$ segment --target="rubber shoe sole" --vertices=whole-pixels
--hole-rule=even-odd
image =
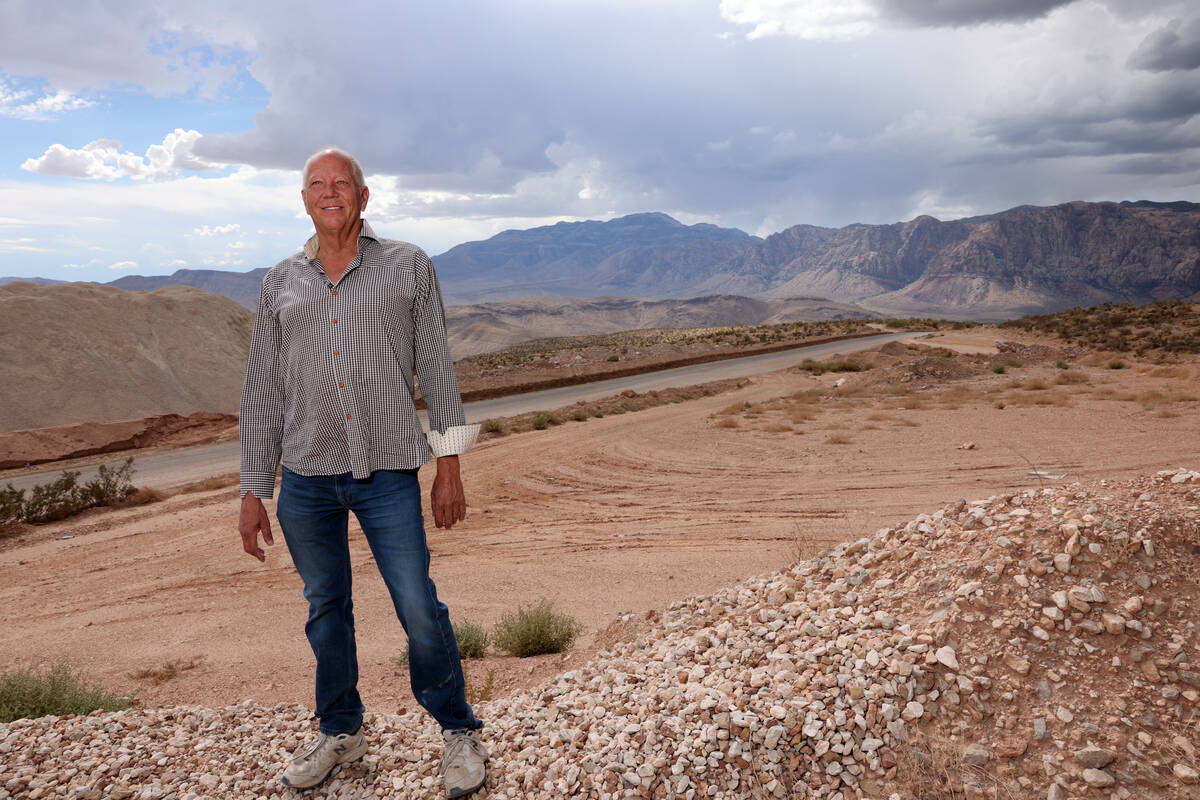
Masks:
[[[478,790],[486,784],[487,774],[485,769],[484,779],[474,786],[465,788],[461,787],[453,787],[447,789],[447,797],[451,799],[462,797]]]

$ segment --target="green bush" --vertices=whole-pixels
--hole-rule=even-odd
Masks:
[[[580,422],[588,420],[588,412],[584,409],[578,409],[574,411],[572,418],[576,421]]]
[[[555,612],[550,601],[544,600],[538,605],[531,608],[520,607],[514,614],[505,615],[497,624],[492,639],[498,649],[518,657],[526,657],[543,654],[563,652],[571,647],[583,630],[583,626],[570,616]]]
[[[558,420],[552,413],[546,412],[536,412],[532,421],[533,428],[537,430],[545,430],[548,426],[558,424]]]
[[[131,705],[132,699],[108,692],[98,685],[89,685],[80,673],[65,664],[57,664],[41,673],[28,668],[18,668],[0,674],[0,724],[24,718],[35,718],[50,715],[85,715],[99,709],[114,711],[123,710]]]
[[[613,354],[608,356],[606,360],[609,362],[617,362],[620,360],[618,354]]]
[[[92,507],[113,505],[129,497],[136,490],[131,481],[133,458],[129,457],[119,467],[99,466],[97,477],[82,486],[78,484],[79,471],[64,471],[59,478],[50,483],[35,486],[26,500],[23,490],[17,490],[10,484],[0,492],[0,527],[17,522],[41,523],[60,520]]]
[[[1006,367],[1019,368],[1023,366],[1023,362],[1018,359],[1014,358],[1010,358],[1005,361]]]
[[[483,627],[469,621],[464,621],[453,625],[454,632],[461,659],[482,658],[485,654],[490,641],[490,637]]]
[[[484,433],[503,434],[504,432],[504,427],[502,421],[497,419],[487,419],[482,424],[482,429]]]
[[[1123,360],[1118,359],[1110,361],[1107,365],[1107,369],[1117,370],[1126,368],[1126,364]]]
[[[487,648],[490,643],[490,637],[482,626],[469,621],[464,621],[452,624],[453,630],[461,659],[482,658],[486,653]],[[407,642],[399,654],[390,659],[396,668],[409,668],[409,647]]]
[[[1006,368],[1004,364],[997,363],[992,365],[992,371],[997,374],[1003,374],[1006,372]]]
[[[1058,360],[1055,365],[1057,369],[1064,370],[1069,369],[1069,364],[1062,360]]]

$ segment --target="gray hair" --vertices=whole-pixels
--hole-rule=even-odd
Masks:
[[[309,172],[313,163],[319,158],[328,155],[335,155],[343,159],[348,163],[357,189],[362,190],[366,185],[362,168],[357,159],[349,153],[337,147],[327,147],[316,152],[306,160],[302,174],[302,189],[307,189]]]

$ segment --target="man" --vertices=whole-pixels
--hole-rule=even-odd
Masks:
[[[273,497],[277,465],[282,461],[282,480],[276,514],[309,603],[306,633],[316,659],[315,689],[319,736],[295,754],[281,776],[285,785],[302,789],[322,783],[340,764],[365,754],[351,596],[351,569],[347,539],[348,511],[356,514],[409,639],[411,687],[416,700],[441,724],[445,745],[441,769],[450,798],[475,791],[485,781],[487,752],[476,733],[481,726],[466,700],[462,667],[446,606],[439,601],[430,574],[416,469],[433,454],[438,461],[430,499],[436,526],[449,528],[465,518],[466,508],[457,455],[473,446],[479,426],[466,424],[444,329],[444,312],[435,273],[427,254],[412,244],[379,238],[362,217],[369,195],[358,161],[343,151],[328,148],[313,155],[305,164],[302,197],[316,232],[299,253],[279,263],[265,276],[258,304],[241,405],[241,511],[239,525],[244,551],[265,561],[257,536],[273,544],[270,520],[262,500]],[[428,407],[430,432],[424,435],[413,404],[414,371]]]

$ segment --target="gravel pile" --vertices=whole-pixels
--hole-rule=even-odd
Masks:
[[[626,621],[641,631],[579,670],[479,708],[492,754],[488,798],[842,798],[876,797],[1199,798],[1197,749],[1200,745],[1200,674],[1195,607],[1200,595],[1200,472],[1179,469],[1119,484],[1054,486],[972,502],[960,501],[786,570],[672,606],[661,618]],[[313,731],[310,711],[298,706],[260,707],[249,701],[226,709],[182,707],[20,721],[0,726],[0,798],[278,798],[298,796],[277,784],[279,766]],[[367,716],[373,751],[307,797],[440,797],[440,737],[421,714]]]

